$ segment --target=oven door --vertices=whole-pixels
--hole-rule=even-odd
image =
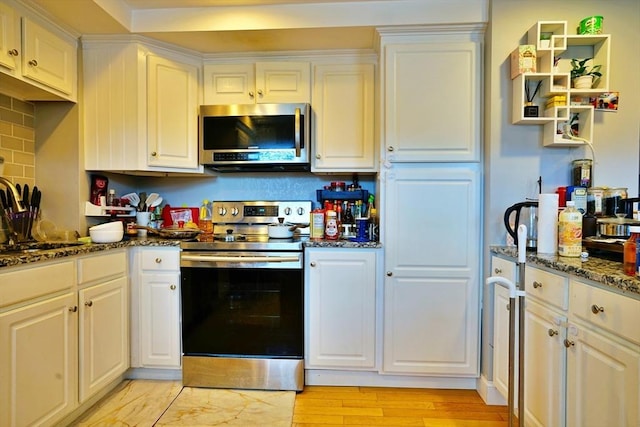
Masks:
[[[289,252],[279,253],[269,252],[253,253],[183,252],[181,261],[182,293],[182,335],[184,356],[303,359],[303,276],[301,252]]]

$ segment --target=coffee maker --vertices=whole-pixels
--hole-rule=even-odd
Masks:
[[[504,218],[504,223],[507,231],[514,240],[515,245],[518,246],[518,240],[517,231],[518,227],[521,223],[527,225],[527,236],[526,249],[536,249],[538,237],[537,229],[538,215],[538,201],[525,201],[514,204],[505,211]],[[515,222],[512,227],[510,220],[511,214],[515,211]]]

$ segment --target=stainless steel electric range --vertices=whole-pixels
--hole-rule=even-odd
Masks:
[[[304,385],[303,243],[308,237],[308,228],[298,228],[290,238],[269,238],[269,224],[278,223],[278,218],[284,218],[284,222],[304,226],[309,224],[311,201],[222,201],[212,203],[214,234],[208,241],[181,242],[181,286],[183,369],[183,382],[184,386],[277,390],[302,390]]]

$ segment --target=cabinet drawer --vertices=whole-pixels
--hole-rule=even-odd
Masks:
[[[515,262],[507,260],[494,256],[493,256],[491,260],[491,269],[490,276],[499,276],[507,279],[515,282],[515,273],[516,267]]]
[[[587,323],[609,331],[621,337],[634,342],[640,344],[640,301],[574,280],[571,280],[571,286],[570,305],[572,314]]]
[[[0,307],[6,306],[48,294],[71,288],[75,281],[75,262],[71,260],[53,264],[30,267],[0,274]]]
[[[568,306],[568,278],[563,276],[535,268],[527,266],[525,270],[525,290],[527,295],[546,302],[563,310],[567,310]]]
[[[164,249],[145,249],[141,251],[141,265],[143,270],[166,271],[175,271],[179,270],[180,264],[180,251],[176,248],[166,248]]]
[[[78,261],[78,284],[82,285],[90,282],[121,275],[125,275],[127,271],[127,256],[125,250],[118,250],[81,258]]]

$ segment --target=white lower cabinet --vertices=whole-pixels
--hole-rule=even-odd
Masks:
[[[583,279],[579,280],[527,265],[525,277],[526,288],[525,333],[525,426],[540,426],[599,427],[604,426],[637,427],[640,422],[638,402],[640,398],[640,331],[637,327],[640,321],[640,301],[599,287]]]
[[[305,369],[360,369],[372,370],[375,366],[376,302],[376,261],[377,251],[373,249],[347,249],[307,248],[306,252],[305,283]]]
[[[180,253],[177,247],[160,248],[156,247],[150,248],[139,247],[132,250],[135,275],[133,279],[135,283],[133,288],[135,305],[132,314],[135,318],[132,330],[132,338],[135,343],[132,347],[132,366],[136,367],[159,368],[179,368],[181,364],[180,313],[180,282],[179,261]]]
[[[62,261],[45,262],[27,266],[3,268],[0,274],[0,396],[0,426],[55,425],[95,395],[117,380],[128,368],[128,314],[127,249],[115,249],[107,252],[84,256],[66,258]]]

